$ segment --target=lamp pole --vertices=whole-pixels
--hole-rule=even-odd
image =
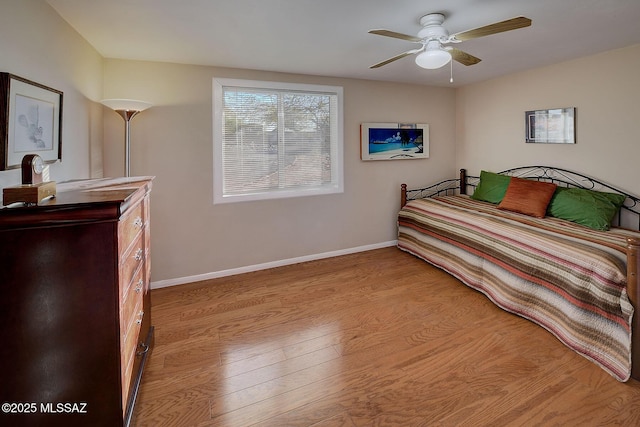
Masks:
[[[152,104],[142,101],[123,99],[108,99],[100,102],[104,105],[112,109],[124,119],[125,123],[125,146],[124,165],[125,177],[130,177],[130,121],[139,113],[149,108]]]
[[[120,109],[114,111],[117,113],[124,119],[125,123],[125,161],[124,163],[125,177],[130,177],[130,122],[133,117],[137,115],[141,111],[135,110],[124,110]]]

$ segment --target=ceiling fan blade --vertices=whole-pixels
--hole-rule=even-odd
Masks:
[[[452,38],[459,41],[463,41],[490,35],[502,32],[513,30],[530,26],[532,21],[528,18],[521,16],[474,29],[455,34]]]
[[[391,37],[404,40],[420,43],[422,42],[422,39],[414,36],[399,33],[384,29],[374,29],[369,31],[370,34],[382,35],[383,36]]]
[[[378,68],[405,57],[419,52],[423,50],[422,48],[420,49],[416,49],[410,50],[383,61],[376,64],[370,66],[369,68],[372,69]]]
[[[452,59],[466,66],[474,65],[480,62],[481,59],[455,48],[447,49],[450,52]]]

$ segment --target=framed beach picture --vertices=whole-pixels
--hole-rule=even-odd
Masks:
[[[388,160],[429,158],[429,124],[388,123],[361,123],[361,160]]]
[[[27,154],[38,154],[47,163],[53,163],[61,159],[62,105],[63,96],[62,92],[8,73],[0,73],[0,170],[19,168],[23,157]]]

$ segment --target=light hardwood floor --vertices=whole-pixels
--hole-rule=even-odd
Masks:
[[[485,296],[465,286],[447,274],[396,248],[383,249],[152,291],[152,317],[156,330],[156,341],[142,384],[133,422],[134,426],[459,426],[495,426],[518,425],[561,426],[640,425],[640,382],[620,383],[597,366],[567,348],[546,330],[494,306]]]

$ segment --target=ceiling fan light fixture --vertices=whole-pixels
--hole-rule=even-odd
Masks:
[[[415,57],[415,61],[417,65],[423,68],[428,69],[435,69],[440,68],[444,66],[451,61],[452,57],[448,51],[439,49],[433,50],[426,50]]]

